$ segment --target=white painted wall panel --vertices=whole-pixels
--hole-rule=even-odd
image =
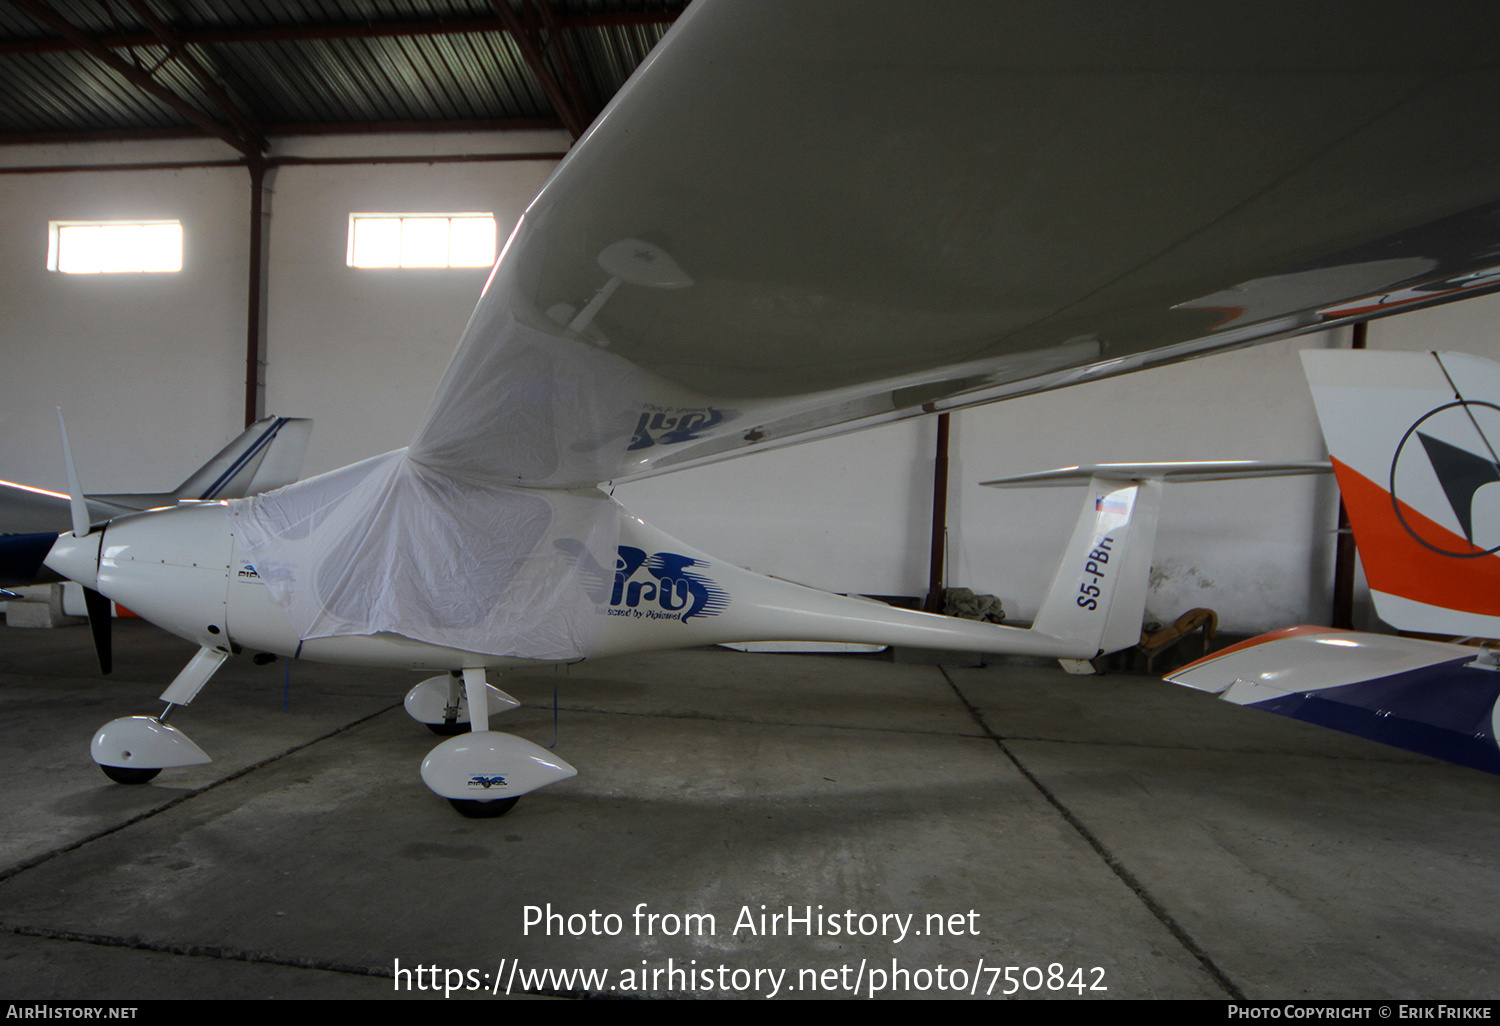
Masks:
[[[469,164],[283,167],[275,171],[266,378],[268,411],[313,417],[316,423],[307,464],[308,473],[319,473],[407,444],[426,410],[488,275],[488,269],[359,269],[346,267],[347,222],[350,212],[429,212],[494,211],[502,243],[555,164],[551,162]]]
[[[0,176],[0,476],[65,490],[54,407],[64,406],[80,471],[90,491],[176,486],[188,463],[204,458],[239,431],[243,404],[243,350],[248,216],[233,216],[244,206],[246,172],[228,169]],[[70,275],[46,271],[48,220],[178,218],[184,225],[184,271],[174,274]],[[105,153],[120,161],[203,157],[201,148],[93,147],[14,147],[4,163],[54,163]]]

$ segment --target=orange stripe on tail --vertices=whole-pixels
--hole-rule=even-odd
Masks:
[[[1335,458],[1332,462],[1354,532],[1367,580],[1373,590],[1433,606],[1483,615],[1500,616],[1500,555],[1452,556],[1435,551],[1414,537],[1401,520],[1435,544],[1454,552],[1484,552],[1401,501],[1394,502],[1389,492]]]

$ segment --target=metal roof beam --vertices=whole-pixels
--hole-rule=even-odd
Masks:
[[[161,43],[168,47],[168,56],[177,59],[188,71],[233,125],[241,137],[251,144],[257,152],[265,150],[266,144],[262,135],[229,96],[216,77],[187,49],[185,44],[161,21],[143,0],[126,0],[130,7]]]
[[[246,155],[259,152],[255,145],[230,127],[222,124],[195,105],[159,83],[146,71],[120,58],[85,32],[63,18],[50,8],[34,0],[8,0],[11,4],[47,26],[143,91],[177,111],[205,132],[221,139]]]
[[[505,28],[497,19],[469,19],[379,23],[249,26],[176,29],[175,35],[185,45],[313,41],[360,38],[409,37],[492,33]],[[600,27],[671,24],[682,11],[673,11],[553,16],[558,29],[583,29]],[[84,48],[72,40],[61,36],[32,39],[0,39],[0,55],[70,51]],[[120,33],[91,37],[100,45],[112,49],[158,44],[158,40],[149,32],[139,33]]]
[[[511,5],[510,0],[489,0],[504,28],[511,36],[558,116],[575,140],[581,136],[591,120],[558,81],[547,64],[544,52],[545,43],[541,35],[541,26],[535,24],[528,10],[524,23]]]
[[[265,136],[305,136],[373,134],[556,130],[565,127],[556,118],[498,118],[492,119],[415,120],[399,121],[316,123],[269,123],[259,126]],[[162,127],[0,132],[0,145],[169,139],[201,137],[206,132],[196,125]]]
[[[559,25],[549,0],[522,0],[524,9],[528,4],[531,11],[532,31],[543,30],[547,33],[541,47],[551,50],[555,64],[562,74],[562,84],[567,93],[570,105],[577,113],[584,130],[592,123],[593,115],[584,100],[579,80],[562,38]]]

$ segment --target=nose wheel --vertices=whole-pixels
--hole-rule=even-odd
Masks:
[[[103,765],[99,767],[109,779],[117,783],[129,785],[137,785],[147,783],[153,779],[161,772],[160,768],[136,768]]]
[[[213,760],[179,730],[165,723],[168,715],[175,706],[188,704],[227,657],[226,653],[205,647],[201,649],[160,696],[168,706],[158,717],[140,716],[123,717],[106,724],[97,731],[91,743],[91,756],[108,778],[117,783],[129,785],[145,784],[157,776],[163,768],[207,764]]]

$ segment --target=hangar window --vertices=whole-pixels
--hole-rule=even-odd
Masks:
[[[183,259],[183,235],[180,221],[107,221],[101,222],[49,221],[48,270],[77,274],[114,273],[160,273],[181,271]]]
[[[400,268],[489,267],[496,258],[496,222],[493,213],[351,213],[349,220],[347,265],[359,268]]]

